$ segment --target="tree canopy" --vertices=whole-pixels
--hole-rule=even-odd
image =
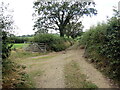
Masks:
[[[75,22],[70,22],[72,23],[68,23],[66,26],[65,30],[65,34],[69,39],[69,37],[76,38],[76,37],[81,35],[83,31],[83,27],[82,22],[77,23]]]
[[[59,1],[60,2],[56,1],[49,1],[51,2],[45,1],[38,1],[40,2],[35,2],[34,5],[35,12],[36,16],[36,20],[35,22],[34,29],[36,29],[42,31],[42,30],[47,32],[49,28],[50,29],[59,30],[60,34],[60,36],[64,37],[66,31],[66,27],[69,23],[73,22],[77,24],[78,23],[80,23],[79,19],[84,15],[90,16],[93,15],[97,14],[97,10],[93,7],[95,7],[95,3],[94,2],[90,2],[84,1],[85,2],[79,1],[73,1],[69,2]]]
[[[8,9],[9,5],[10,4],[6,4],[2,2],[1,4],[0,2],[0,27],[1,31],[7,31],[13,29],[13,25],[12,27],[13,23],[13,15],[12,17],[11,12],[14,12],[12,10]]]

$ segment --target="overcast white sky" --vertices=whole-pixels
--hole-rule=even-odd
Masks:
[[[32,7],[33,7],[33,1],[35,0],[0,0],[1,1],[3,1],[7,3],[10,3],[10,7],[14,10],[13,15],[14,13],[14,21],[16,26],[17,24],[18,30],[16,30],[16,35],[21,35],[34,34],[33,27],[34,24],[32,20],[33,19],[32,14],[34,11]],[[114,6],[118,7],[118,3],[120,0],[94,0],[96,4],[96,8],[98,11],[98,12],[97,16],[93,16],[92,18],[88,17],[85,17],[83,20],[84,30],[89,28],[90,26],[95,25],[99,22],[106,21],[107,18],[105,17],[109,16],[109,17],[113,16],[113,6]]]

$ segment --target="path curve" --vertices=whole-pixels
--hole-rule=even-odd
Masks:
[[[87,80],[90,81],[98,86],[98,88],[112,88],[111,84],[104,76],[103,74],[96,69],[94,68],[92,64],[91,64],[86,61],[85,60],[82,56],[83,56],[84,50],[82,49],[73,49],[75,50],[70,50],[54,53],[49,55],[53,55],[55,57],[44,59],[40,59],[36,61],[32,62],[29,62],[32,60],[30,60],[26,63],[27,67],[26,71],[28,72],[28,73],[37,69],[40,70],[44,71],[44,73],[42,75],[34,77],[35,85],[36,83],[36,88],[65,88],[64,69],[64,65],[65,65],[71,61],[72,60],[74,60],[79,63],[80,68],[81,72],[87,76]],[[32,67],[29,66],[33,65],[32,66]],[[47,56],[49,56],[48,54]],[[40,57],[42,57],[41,55]],[[36,58],[38,58],[37,56]],[[43,56],[44,58],[44,55]],[[25,63],[24,64],[25,66]]]

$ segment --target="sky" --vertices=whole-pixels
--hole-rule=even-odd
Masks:
[[[35,31],[33,29],[34,21],[31,19],[33,19],[32,15],[34,11],[33,8],[33,4],[34,0],[0,0],[1,1],[5,1],[3,2],[8,3],[10,4],[10,8],[14,10],[13,15],[14,24],[19,28],[16,31],[15,29],[15,33],[17,36],[21,35],[19,36],[23,35],[27,35],[30,34],[28,35],[34,34]],[[118,3],[120,0],[94,0],[96,4],[95,8],[97,9],[98,13],[96,16],[90,17],[85,17],[81,19],[83,23],[84,27],[84,32],[85,30],[90,28],[90,26],[95,25],[97,25],[98,22],[103,22],[104,20],[104,23],[107,19],[107,15],[109,18],[113,16],[113,6],[114,6],[118,7]]]

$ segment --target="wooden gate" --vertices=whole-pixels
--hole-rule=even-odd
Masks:
[[[38,47],[42,52],[46,52],[46,44],[44,43],[37,43]]]
[[[46,51],[47,45],[44,43],[31,43],[26,49],[27,51],[38,52],[46,52],[47,50]]]

